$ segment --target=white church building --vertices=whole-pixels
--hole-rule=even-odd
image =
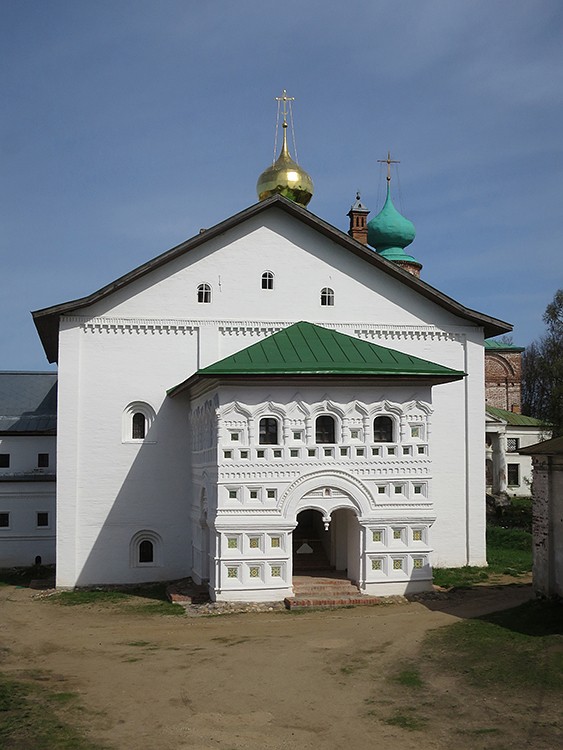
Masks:
[[[359,197],[350,212],[351,227],[348,235],[323,221],[305,207],[312,193],[312,180],[290,157],[285,138],[279,160],[259,178],[259,203],[180,244],[87,297],[36,311],[33,316],[49,361],[58,363],[57,586],[68,587],[191,578],[207,583],[213,600],[276,601],[292,595],[292,577],[314,559],[324,568],[342,571],[363,593],[389,595],[430,588],[433,566],[485,565],[484,378],[484,338],[510,331],[508,324],[464,307],[418,278],[421,264],[403,250],[415,238],[413,225],[394,209],[389,192],[384,208],[370,223]]]

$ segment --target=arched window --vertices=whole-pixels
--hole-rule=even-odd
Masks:
[[[141,441],[153,443],[156,441],[155,425],[153,424],[156,416],[153,408],[145,402],[139,401],[135,401],[127,405],[123,411],[122,420],[122,442],[139,442]]]
[[[131,540],[130,545],[130,561],[131,567],[148,566],[159,567],[162,563],[162,541],[160,537],[156,532],[149,530],[144,530],[136,533]]]
[[[211,289],[210,285],[206,283],[203,283],[197,286],[197,299],[198,303],[211,303]]]
[[[330,288],[325,287],[321,291],[320,300],[321,306],[334,306],[334,291]]]
[[[324,443],[333,444],[336,442],[335,437],[335,421],[333,417],[329,415],[322,415],[317,418],[315,426],[316,428],[316,443]]]
[[[154,547],[152,541],[144,539],[146,540],[141,541],[138,548],[139,556],[138,562],[142,564],[150,563],[154,563]]]
[[[265,417],[260,420],[259,427],[259,444],[266,445],[278,445],[278,419],[271,417]]]
[[[266,271],[262,274],[261,281],[261,288],[265,290],[273,290],[274,286],[274,274],[270,271]]]
[[[379,416],[374,419],[373,438],[374,442],[393,442],[393,420],[387,416]]]
[[[144,439],[146,435],[146,419],[144,414],[140,412],[133,413],[132,422],[132,439],[136,440],[139,439]]]

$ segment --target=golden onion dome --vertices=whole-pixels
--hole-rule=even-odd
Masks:
[[[280,194],[293,201],[303,206],[307,206],[312,197],[314,190],[313,182],[309,174],[292,159],[287,146],[287,122],[283,121],[283,141],[280,155],[273,165],[265,170],[258,179],[257,186],[257,192],[260,202],[275,194]]]

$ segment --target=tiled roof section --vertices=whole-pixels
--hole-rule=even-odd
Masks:
[[[521,352],[525,351],[525,347],[522,347],[512,344],[503,343],[503,342],[491,339],[486,339],[484,343],[486,350],[490,351]]]
[[[547,456],[552,455],[559,455],[563,454],[563,436],[550,439],[519,450],[518,453],[526,455],[543,455]]]
[[[248,375],[349,375],[400,376],[416,377],[420,376],[444,378],[451,380],[462,378],[465,373],[434,363],[306,322],[299,322],[254,344],[231,356],[198,371],[199,376]]]
[[[514,426],[524,426],[541,428],[544,424],[538,419],[487,405],[486,408],[487,413],[494,417],[504,421],[508,424]]]
[[[57,396],[57,374],[50,372],[0,372],[0,434],[33,434],[56,435]]]

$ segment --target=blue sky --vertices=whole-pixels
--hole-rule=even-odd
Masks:
[[[374,216],[382,206],[385,179],[379,163],[389,150],[401,163],[393,184],[395,205],[414,222],[418,234],[410,250],[424,264],[423,279],[469,307],[514,323],[514,342],[525,345],[543,332],[542,313],[556,290],[563,286],[563,4],[558,0],[298,0],[236,0],[0,0],[1,191],[0,369],[49,369],[28,311],[84,296],[154,256],[256,202],[255,179],[272,160],[276,97],[284,87],[295,99],[294,114],[299,160],[316,184],[309,210],[343,230],[357,188]]]

